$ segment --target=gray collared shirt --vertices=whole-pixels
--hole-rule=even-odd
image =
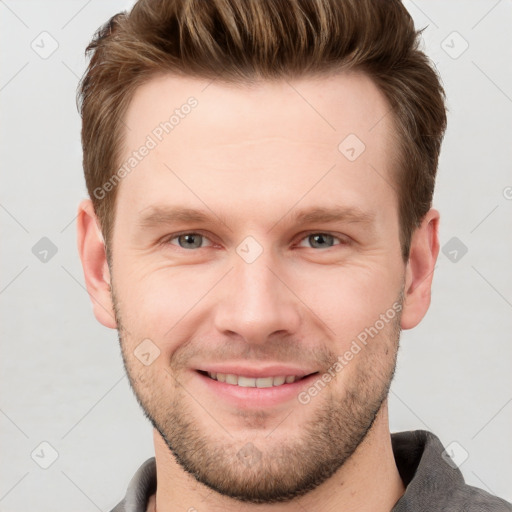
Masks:
[[[399,473],[406,487],[406,491],[394,506],[391,512],[434,512],[438,511],[463,512],[481,512],[485,511],[512,512],[512,504],[481,489],[465,484],[462,474],[456,465],[443,455],[445,449],[436,435],[424,430],[391,433],[392,448]],[[129,483],[125,498],[110,512],[146,512],[148,499],[156,490],[156,459],[152,457],[142,464]]]

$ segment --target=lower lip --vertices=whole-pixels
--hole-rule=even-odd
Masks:
[[[211,392],[234,405],[239,409],[263,408],[275,406],[291,400],[298,400],[298,396],[301,391],[312,384],[319,377],[318,373],[301,379],[292,383],[286,383],[282,385],[264,388],[250,387],[244,387],[220,382],[200,373],[196,370],[195,373],[201,383]]]

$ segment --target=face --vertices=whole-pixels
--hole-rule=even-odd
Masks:
[[[327,78],[277,82],[241,87],[166,76],[155,78],[138,89],[127,113],[123,163],[144,145],[150,148],[118,185],[110,274],[116,319],[124,361],[136,399],[183,469],[214,490],[242,501],[257,503],[287,501],[320,485],[347,461],[367,434],[385,399],[394,372],[406,271],[400,254],[398,204],[393,184],[393,128],[385,98],[365,75],[341,74]],[[173,113],[172,128],[165,124]]]

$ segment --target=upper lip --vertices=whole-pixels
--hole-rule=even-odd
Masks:
[[[259,378],[279,376],[292,376],[303,377],[312,373],[316,373],[316,370],[308,370],[303,368],[283,365],[266,365],[268,366],[258,368],[239,365],[208,365],[197,369],[198,370],[211,373],[233,374],[239,376],[243,376],[255,378]]]

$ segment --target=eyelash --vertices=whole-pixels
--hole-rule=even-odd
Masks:
[[[175,244],[171,244],[171,241],[180,237],[184,235],[198,235],[212,242],[205,234],[200,231],[183,231],[169,236],[162,240],[162,245],[173,245],[179,249],[183,251],[190,251],[194,249],[186,249],[179,246]],[[349,244],[350,240],[346,236],[344,237],[338,236],[333,233],[321,231],[310,231],[302,235],[298,242],[301,242],[306,239],[312,235],[323,235],[332,236],[334,239],[340,241],[339,246],[345,246]],[[316,249],[319,251],[324,251],[327,249],[333,248],[337,245],[323,249]],[[194,250],[202,249],[206,247],[199,247]],[[310,247],[312,249],[316,248]]]

